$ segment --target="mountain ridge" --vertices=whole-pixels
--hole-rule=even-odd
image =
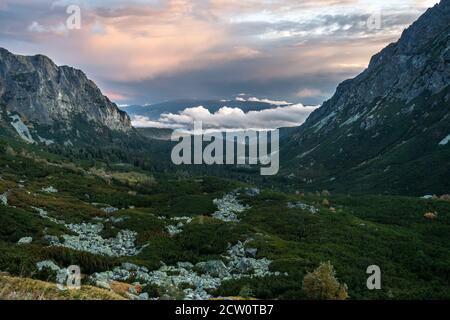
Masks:
[[[353,79],[346,80],[339,84],[333,97],[323,103],[323,107],[314,112],[305,124],[313,122],[325,112],[328,104],[343,104],[343,98],[338,101],[332,100],[340,97],[354,84],[359,87],[363,81],[372,76],[371,71],[385,65],[385,60],[394,57],[399,58],[401,63],[406,64],[408,56],[400,56],[396,55],[396,50],[400,50],[402,54],[408,54],[413,55],[420,51],[428,41],[436,41],[436,33],[440,34],[445,31],[446,40],[448,41],[448,30],[450,23],[450,1],[444,0],[439,4],[429,9],[416,21],[408,28],[404,30],[399,40],[390,44],[372,57],[367,69]],[[385,83],[376,83],[381,86],[370,89],[377,89],[372,92],[363,87],[362,90],[366,95],[359,94],[354,96],[364,103],[369,103],[379,96],[382,96],[381,92],[388,89],[392,89],[392,81],[397,85],[399,81],[395,68],[389,76],[395,79]],[[450,59],[450,51],[447,49],[445,56],[447,63]],[[419,68],[424,61],[412,61]],[[450,75],[447,74],[445,83],[448,85]],[[354,102],[346,96],[347,99],[345,103]],[[389,66],[395,66],[395,60]],[[431,89],[433,84],[428,84]],[[439,19],[434,19],[437,15]],[[419,41],[418,45],[414,41]]]
[[[131,121],[127,114],[121,110],[103,94],[94,82],[88,78],[83,71],[67,66],[58,66],[49,58],[43,55],[28,56],[16,55],[3,48],[0,48],[0,104],[4,105],[4,110],[9,115],[17,114],[29,126],[42,127],[41,134],[60,132],[67,133],[71,131],[81,131],[80,122],[84,124],[83,129],[92,124],[95,127],[104,127],[120,133],[128,133],[132,131]]]
[[[431,8],[407,29],[403,33],[400,39],[372,57],[369,67],[356,77],[345,81],[338,86],[335,94],[310,116],[300,128],[284,130],[281,155],[284,174],[297,177],[299,188],[322,185],[347,191],[361,191],[366,190],[407,194],[428,192],[447,193],[449,189],[450,166],[448,145],[439,144],[450,132],[450,0],[443,0],[440,4]],[[423,182],[420,187],[415,186],[415,181]]]

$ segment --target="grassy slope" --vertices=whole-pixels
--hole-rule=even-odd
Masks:
[[[72,290],[62,291],[57,288],[55,284],[31,279],[6,276],[7,275],[0,275],[0,299],[3,300],[123,300],[122,297],[112,292],[89,286],[84,286],[79,290]]]
[[[258,281],[236,281],[223,286],[222,294],[227,295],[235,293],[239,287],[248,286],[253,287],[256,294],[263,298],[278,295],[283,298],[302,297],[301,282],[306,271],[311,271],[322,261],[330,260],[335,266],[342,281],[348,284],[351,297],[356,299],[371,298],[449,298],[448,288],[449,284],[448,267],[450,263],[450,204],[439,201],[427,201],[415,198],[380,196],[335,196],[327,197],[315,195],[297,196],[281,194],[267,194],[252,200],[253,208],[242,220],[263,236],[257,237],[255,243],[260,250],[259,255],[268,257],[273,260],[272,269],[290,273],[283,281],[276,279],[268,280],[263,284]],[[379,265],[383,273],[383,291],[369,292],[365,286],[367,277],[365,270],[370,265]],[[287,209],[283,204],[293,199],[312,204],[322,209],[317,216],[298,209]],[[438,219],[434,221],[427,221],[422,214],[430,212],[438,212]],[[335,212],[321,205],[325,197],[336,210]]]

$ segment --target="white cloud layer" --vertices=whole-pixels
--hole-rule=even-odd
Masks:
[[[246,95],[244,94],[240,94],[237,98],[236,96],[236,101],[246,102],[253,102],[266,103],[278,106],[284,106],[291,105],[293,104],[283,100],[280,101],[278,100],[264,99],[260,99],[255,97],[251,97],[247,99],[241,97]]]
[[[132,120],[135,127],[149,127],[179,129],[191,130],[194,121],[202,121],[205,129],[221,130],[240,129],[250,129],[259,130],[298,126],[304,123],[307,118],[318,106],[304,106],[300,104],[286,106],[258,111],[253,111],[245,112],[239,108],[232,108],[224,106],[216,112],[212,113],[207,109],[202,106],[192,108],[188,108],[177,114],[170,113],[162,114],[158,121],[151,121],[148,117],[140,116],[134,116]]]

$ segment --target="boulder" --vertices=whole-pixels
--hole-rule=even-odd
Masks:
[[[134,286],[130,286],[132,287],[129,287],[129,293],[133,294],[134,295],[139,295],[138,288]]]
[[[42,188],[42,191],[48,193],[57,193],[58,191],[57,189],[52,186],[50,186],[46,188]]]
[[[8,206],[8,193],[6,192],[2,194],[0,194],[0,204],[5,205],[3,206]]]
[[[256,188],[248,188],[245,190],[245,194],[250,197],[254,197],[259,195],[261,191],[259,190],[261,189],[254,187]]]
[[[166,225],[166,230],[169,234],[170,236],[174,236],[182,232],[182,229],[178,226],[172,225],[168,225],[167,227]],[[181,223],[181,227],[183,226]]]
[[[44,238],[48,243],[52,245],[59,244],[59,238],[56,236],[49,235],[45,235]]]
[[[236,266],[239,273],[247,274],[253,272],[255,268],[254,267],[251,259],[244,258],[238,261],[237,266]]]
[[[118,211],[119,211],[119,209],[114,207],[109,206],[111,207],[102,208],[101,210],[106,213],[108,214],[112,214]]]
[[[96,281],[95,282],[95,286],[101,288],[105,289],[110,290],[111,288],[108,282],[102,281],[98,281],[100,280]]]
[[[146,293],[141,293],[139,296],[139,300],[149,300],[149,294],[145,292]]]
[[[197,263],[195,267],[201,271],[211,276],[220,278],[225,277],[229,275],[229,272],[225,264],[220,260],[214,260],[210,261]]]
[[[194,265],[192,263],[188,262],[178,262],[177,265],[180,269],[181,268],[188,270],[192,270],[194,267]]]
[[[33,239],[32,237],[24,237],[20,239],[17,243],[19,245],[24,245],[32,243]]]
[[[257,254],[257,251],[259,251],[255,248],[246,248],[245,251],[246,255],[250,257],[255,258]]]
[[[49,269],[53,271],[59,272],[61,270],[59,266],[56,265],[53,261],[49,260],[45,260],[45,261],[38,262],[36,265],[38,270],[41,271],[44,269]]]

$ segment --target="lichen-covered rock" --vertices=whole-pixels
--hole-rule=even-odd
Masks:
[[[123,230],[119,231],[116,237],[107,239],[102,238],[100,235],[104,227],[101,223],[97,224],[81,223],[83,224],[66,224],[67,228],[78,235],[63,235],[64,242],[58,245],[80,251],[84,251],[96,254],[114,257],[131,256],[138,254],[139,250],[135,245],[137,233],[129,230]]]
[[[196,264],[195,267],[201,271],[202,272],[212,276],[221,278],[229,276],[229,272],[226,265],[220,260],[214,260],[210,261],[202,262]]]
[[[115,257],[130,256],[137,255],[145,246],[138,248],[135,245],[137,234],[136,232],[129,230],[120,230],[114,238],[105,239],[100,235],[105,226],[101,223],[93,224],[92,223],[68,224],[63,221],[58,220],[49,216],[47,211],[34,207],[38,212],[41,217],[49,220],[57,224],[62,225],[74,233],[76,235],[69,234],[62,235],[63,241],[59,242],[59,238],[50,236],[46,236],[46,240],[50,242],[52,245],[64,247],[80,251],[84,251],[100,255]]]
[[[43,271],[41,270],[47,269],[58,272],[59,270],[60,272],[60,267],[53,262],[54,261],[49,260],[45,260],[45,261],[38,262],[36,265],[38,271]]]
[[[8,193],[6,192],[2,194],[0,194],[0,204],[6,206],[8,206]]]
[[[110,207],[102,208],[101,210],[106,213],[108,214],[112,214],[118,211],[119,211],[119,209],[111,206]]]
[[[213,215],[214,218],[221,220],[225,222],[239,222],[240,220],[238,214],[243,212],[249,208],[241,204],[237,198],[236,194],[237,193],[233,192],[225,195],[223,198],[213,200],[218,209]]]
[[[60,243],[59,240],[60,239],[56,236],[49,235],[45,235],[44,238],[48,243],[52,245],[56,245]]]
[[[17,243],[19,245],[24,245],[32,243],[33,239],[32,237],[24,237],[20,239]]]
[[[52,186],[48,186],[50,187],[42,188],[43,193],[44,192],[49,193],[58,193],[58,190]]]

